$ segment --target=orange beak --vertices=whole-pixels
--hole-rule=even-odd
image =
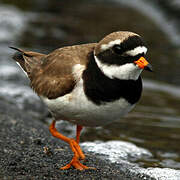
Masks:
[[[151,64],[143,57],[141,57],[136,61],[133,62],[138,65],[139,68],[153,72],[151,71],[153,71],[152,68]]]

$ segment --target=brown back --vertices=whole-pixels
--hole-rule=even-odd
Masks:
[[[48,97],[49,99],[53,99],[64,95],[71,92],[76,83],[76,81],[73,76],[72,72],[73,66],[77,64],[86,65],[88,61],[88,54],[93,51],[96,44],[85,44],[83,45],[71,46],[58,49],[47,55],[42,54],[34,52],[25,51],[15,48],[17,50],[22,54],[22,60],[19,55],[13,58],[20,63],[21,67],[26,71],[31,82],[31,86],[38,95]]]

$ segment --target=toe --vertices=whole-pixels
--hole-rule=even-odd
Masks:
[[[81,170],[90,169],[94,169],[95,171],[95,168],[89,167],[82,164],[77,158],[73,157],[72,161],[68,164],[65,166],[59,169],[64,170],[71,168],[72,166],[76,169]]]
[[[70,163],[65,166],[60,168],[61,170],[65,170],[70,168],[71,167],[71,163]]]

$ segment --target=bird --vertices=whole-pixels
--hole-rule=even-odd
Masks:
[[[49,127],[50,133],[55,137],[69,144],[70,147],[74,155],[71,161],[60,169],[65,170],[72,167],[79,170],[92,169],[94,167],[89,167],[80,162],[85,159],[85,155],[81,149],[79,143],[81,130],[86,126],[91,127],[104,126],[118,121],[132,110],[139,100],[142,92],[142,84],[141,73],[143,70],[152,71],[152,66],[146,59],[147,48],[146,44],[141,36],[133,32],[125,31],[117,31],[106,35],[103,39],[96,43],[91,43],[76,45],[62,47],[55,50],[48,54],[44,54],[31,51],[26,51],[22,49],[14,47],[10,47],[16,51],[12,57],[22,69],[30,80],[30,86],[47,106],[53,118],[52,122]],[[76,125],[76,138],[68,138],[58,131],[55,126],[57,121],[62,120],[68,121]]]

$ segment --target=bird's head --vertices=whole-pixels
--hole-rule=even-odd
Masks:
[[[118,31],[120,32],[115,32],[108,35],[98,43],[94,50],[94,57],[97,64],[101,71],[107,76],[112,79],[115,78],[128,80],[129,79],[136,80],[139,76],[143,69],[147,70],[152,71],[152,67],[145,58],[146,52],[147,52],[147,48],[144,42],[141,37],[137,34],[131,32],[123,31]]]

